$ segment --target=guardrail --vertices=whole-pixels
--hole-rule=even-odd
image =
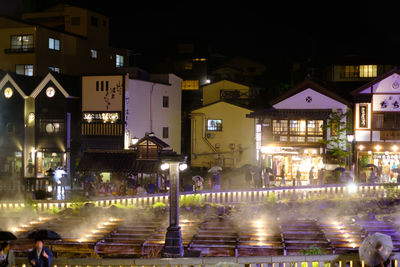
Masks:
[[[215,266],[219,263],[223,263],[232,264],[236,266],[249,267],[255,266],[266,267],[270,266],[275,267],[336,267],[334,266],[344,267],[348,266],[353,267],[364,267],[366,263],[360,262],[358,254],[353,254],[349,255],[325,255],[303,256],[281,256],[249,257],[226,257],[182,258],[166,258],[144,259],[103,259],[83,258],[75,259],[57,258],[53,260],[52,266],[68,267],[89,266],[120,266],[165,266],[167,267],[202,266],[206,267],[211,266]],[[391,266],[398,267],[398,262],[400,258],[400,254],[395,254],[391,256]],[[24,258],[17,258],[16,261],[17,266],[27,267],[27,260]]]
[[[355,186],[342,185],[326,185],[315,187],[308,186],[298,187],[288,187],[270,188],[254,190],[232,191],[205,191],[197,193],[204,202],[220,204],[234,204],[246,202],[249,203],[254,203],[266,201],[272,195],[277,201],[288,200],[310,199],[314,198],[323,197],[327,199],[341,198],[347,196],[351,196],[365,198],[384,198],[388,196],[387,190],[383,184],[362,184]],[[93,200],[88,200],[87,203],[94,203],[95,206],[102,207],[110,206],[115,204],[126,205],[134,205],[140,207],[147,207],[152,205],[157,202],[168,204],[168,194],[151,194],[153,195],[134,196],[112,197],[97,198]],[[71,201],[42,200],[37,202],[37,206],[39,210],[45,210],[55,208],[64,209],[70,207],[72,203]],[[20,208],[26,205],[23,201],[2,201],[0,204],[0,210],[9,209]],[[400,185],[396,184],[392,188],[397,195],[400,191]],[[187,192],[180,195],[181,200],[184,196],[196,194],[192,192],[188,193]]]

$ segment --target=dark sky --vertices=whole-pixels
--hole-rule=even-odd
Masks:
[[[388,6],[370,5],[365,2],[354,8],[348,0],[343,5],[337,1],[321,1],[317,4],[307,1],[276,1],[224,1],[220,0],[208,1],[152,1],[120,0],[104,1],[77,0],[71,1],[98,11],[111,17],[112,43],[116,46],[129,48],[142,54],[142,60],[155,59],[166,53],[166,48],[180,40],[189,40],[211,45],[216,52],[228,55],[247,55],[264,62],[292,61],[309,57],[313,54],[320,60],[338,55],[351,54],[375,55],[385,57],[398,50],[400,37],[397,28],[399,15],[396,6]],[[28,0],[0,0],[0,12],[17,13],[17,4]],[[30,0],[35,2],[49,3],[58,1],[52,0]]]

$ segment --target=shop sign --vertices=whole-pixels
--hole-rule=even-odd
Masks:
[[[396,160],[400,157],[399,156],[397,153],[395,154],[376,153],[373,154],[373,159],[388,160]]]
[[[380,139],[383,140],[399,140],[400,138],[400,131],[397,131],[390,130],[386,131],[380,131]]]
[[[105,122],[110,121],[114,122],[118,120],[119,118],[119,113],[84,113],[83,115],[83,119],[88,122],[95,121],[103,121]]]
[[[374,95],[373,98],[373,110],[376,111],[400,111],[400,95]]]
[[[363,105],[365,106],[360,106],[359,109],[359,121],[360,119],[359,126],[361,128],[367,128],[367,123],[368,119],[367,114],[367,106]]]

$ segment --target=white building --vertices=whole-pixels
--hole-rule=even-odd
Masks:
[[[181,87],[182,79],[173,74],[150,75],[149,81],[145,80],[133,79],[127,74],[125,77],[125,119],[126,123],[125,140],[125,148],[132,144],[132,138],[136,137],[140,139],[147,133],[152,132],[159,138],[169,145],[175,151],[180,154],[181,152]]]

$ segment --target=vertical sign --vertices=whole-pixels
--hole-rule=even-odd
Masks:
[[[368,123],[367,110],[367,106],[363,105],[361,106],[359,106],[359,127],[362,128],[367,128]]]

